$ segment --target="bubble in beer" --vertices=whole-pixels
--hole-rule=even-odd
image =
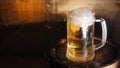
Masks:
[[[84,8],[80,8],[72,11],[72,14],[70,16],[72,22],[71,23],[76,26],[83,27],[87,27],[93,24],[95,19],[94,17],[95,13],[92,12],[91,9],[83,7]]]

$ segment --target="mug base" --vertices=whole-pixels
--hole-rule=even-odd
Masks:
[[[77,63],[73,62],[68,59],[67,60],[66,53],[66,47],[67,49],[66,41],[63,42],[59,44],[55,46],[57,47],[51,49],[50,53],[51,59],[51,68],[87,68],[88,65],[89,67],[90,68],[99,68],[108,66],[114,63],[118,60],[119,56],[118,52],[119,54],[119,52],[117,48],[115,47],[114,46],[114,45],[107,41],[104,47],[101,48],[95,51],[95,56],[93,60],[88,62],[81,63]],[[95,38],[95,43],[97,43],[101,41],[101,39],[99,38]]]

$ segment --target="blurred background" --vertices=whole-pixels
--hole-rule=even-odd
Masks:
[[[73,9],[75,9],[81,7],[88,7],[94,9],[94,10],[96,14],[96,18],[102,18],[106,19],[108,31],[108,41],[109,41],[117,46],[116,47],[120,48],[120,35],[120,23],[120,0],[0,0],[0,58],[0,65],[7,68],[10,68],[5,65],[11,66],[14,68],[20,68],[20,66],[23,68],[25,67],[25,63],[29,63],[30,66],[28,66],[32,68],[36,67],[37,68],[37,65],[46,63],[47,65],[40,68],[49,68],[49,63],[46,61],[49,61],[48,57],[48,53],[50,49],[54,47],[59,43],[61,39],[66,38],[66,13]],[[96,36],[100,37],[101,33],[101,28],[100,25],[96,25],[96,27],[100,27],[100,28],[96,28],[95,35]],[[40,59],[40,58],[40,57],[45,59],[46,60]],[[35,65],[34,66],[30,65],[31,64]],[[36,63],[33,62],[35,61]]]

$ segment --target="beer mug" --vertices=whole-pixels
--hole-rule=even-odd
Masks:
[[[69,12],[68,11],[67,18],[67,42],[66,57],[70,60],[77,63],[81,63],[90,61],[94,58],[95,54],[95,50],[99,49],[105,45],[107,36],[107,29],[105,20],[103,18],[99,19],[95,19],[95,13],[90,9],[85,7],[81,7],[83,8],[76,9]],[[95,23],[94,25],[95,22],[101,22],[102,30],[102,38],[101,43],[98,44],[94,44],[94,32],[95,26],[94,28]]]

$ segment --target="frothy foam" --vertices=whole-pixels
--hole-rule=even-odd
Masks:
[[[71,17],[70,15],[71,19],[72,22],[71,23],[76,26],[82,27],[86,27],[92,25],[94,22],[95,21],[94,14],[89,8],[80,8],[78,9],[77,9],[71,12]]]

